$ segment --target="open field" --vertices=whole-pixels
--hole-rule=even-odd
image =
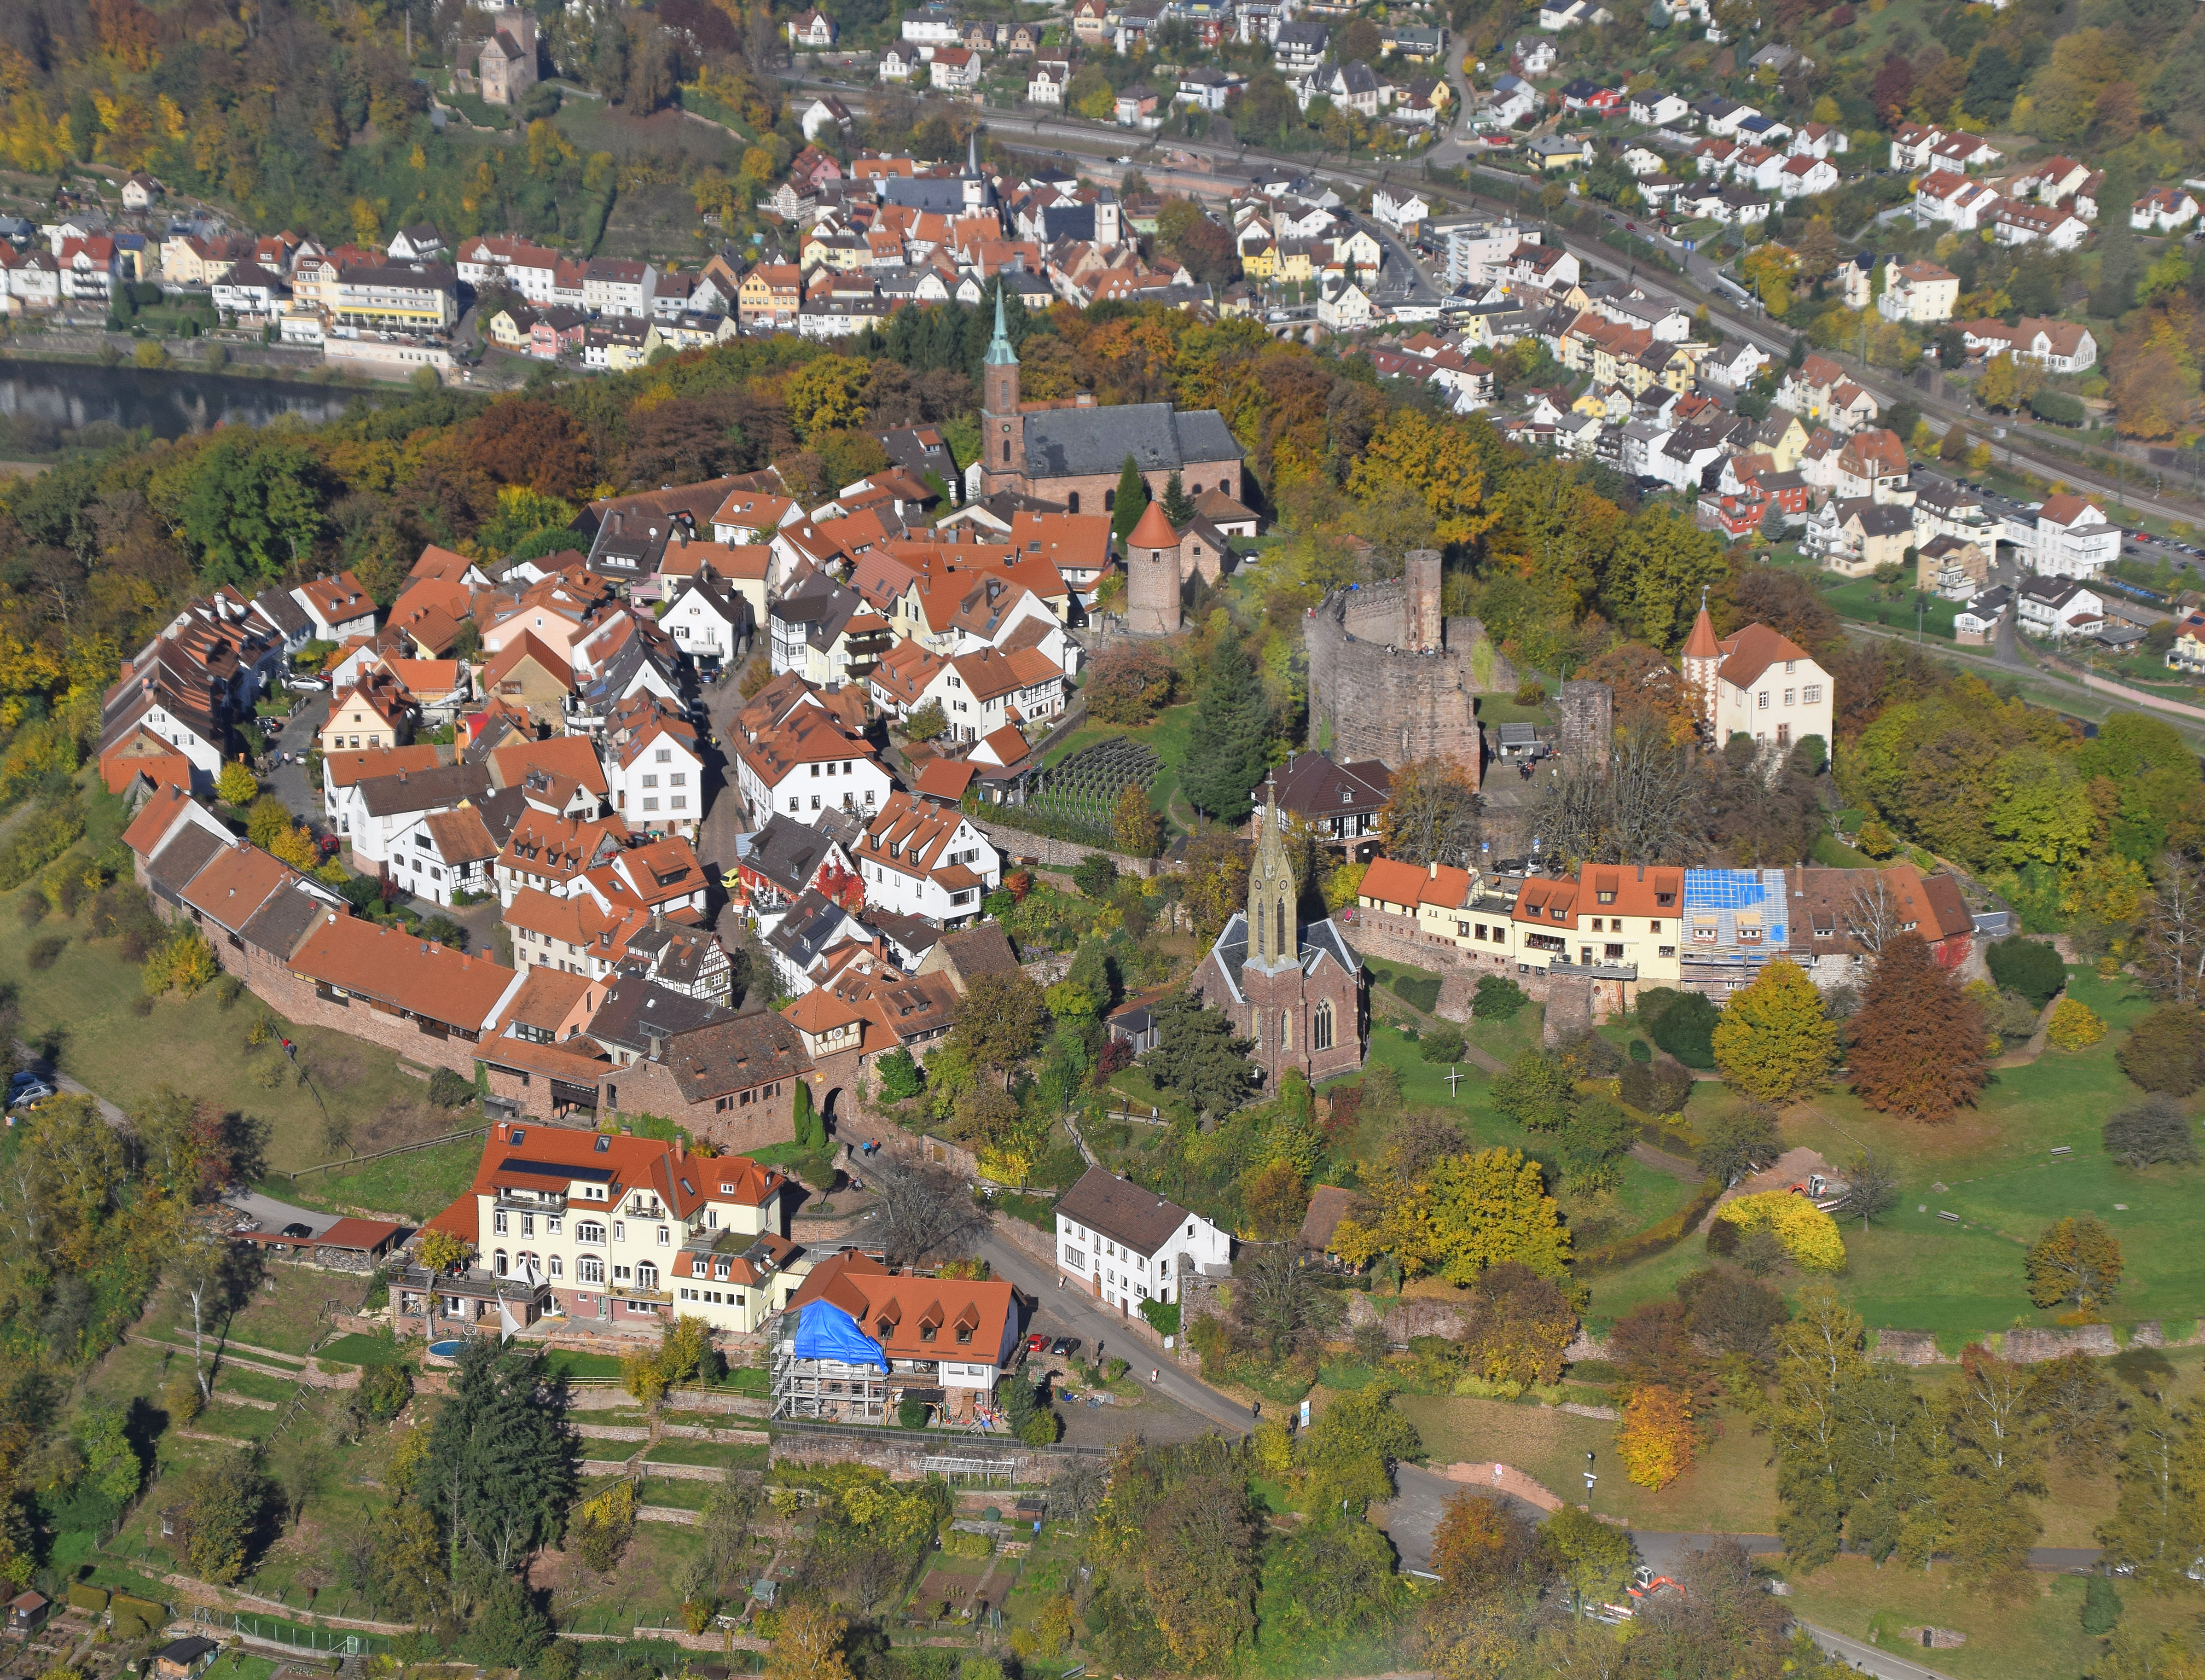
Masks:
[[[1394,1403],[1418,1426],[1431,1466],[1496,1460],[1515,1467],[1566,1498],[1582,1499],[1587,1451],[1597,1455],[1593,1468],[1599,1478],[1592,1503],[1596,1512],[1623,1516],[1635,1527],[1662,1531],[1717,1528],[1745,1533],[1773,1533],[1778,1512],[1774,1472],[1768,1439],[1744,1416],[1725,1410],[1693,1470],[1658,1493],[1629,1482],[1614,1450],[1616,1424],[1540,1405],[1465,1397],[1402,1394]]]
[[[126,962],[116,940],[88,942],[89,912],[68,919],[54,913],[36,925],[35,939],[66,935],[68,942],[51,967],[34,970],[27,961],[34,937],[0,938],[0,986],[14,987],[21,1003],[23,1038],[35,1045],[54,1044],[60,1069],[126,1111],[168,1086],[230,1111],[268,1123],[267,1160],[271,1169],[289,1170],[329,1159],[322,1104],[352,1125],[354,1146],[365,1151],[453,1129],[449,1116],[425,1103],[426,1081],[401,1071],[395,1053],[330,1030],[277,1023],[279,1031],[294,1040],[312,1087],[300,1084],[276,1046],[248,1043],[256,1022],[270,1013],[248,993],[225,1009],[214,986],[187,999],[171,993],[141,1016],[132,1005],[143,996],[137,965]],[[21,897],[39,891],[34,884],[0,897],[0,916],[13,931]],[[288,1180],[278,1180],[278,1194],[288,1194]]]
[[[1938,1564],[1925,1573],[1889,1564],[1880,1570],[1865,1558],[1845,1556],[1810,1574],[1791,1576],[1792,1606],[1801,1617],[1859,1640],[1879,1635],[1878,1642],[1963,1680],[2067,1680],[2094,1670],[2102,1659],[2107,1641],[2083,1634],[2078,1623],[2084,1583],[2081,1576],[2033,1576],[2019,1594],[2002,1599],[1955,1582],[1950,1565]],[[2196,1617],[2194,1600],[2160,1598],[2125,1587],[2124,1620],[2135,1618],[2151,1629],[2190,1629]],[[1928,1653],[1905,1645],[1901,1629],[1927,1623],[1966,1634],[1966,1644]]]
[[[2094,1213],[2125,1238],[2128,1275],[2106,1315],[2119,1328],[2149,1320],[2195,1322],[2205,1304],[2205,1210],[2196,1194],[2196,1168],[2123,1169],[2102,1151],[2099,1131],[2107,1116],[2139,1098],[2113,1058],[2123,1030],[2148,1010],[2149,1001],[2125,980],[2102,981],[2090,970],[2070,968],[2069,993],[2104,1016],[2113,1029],[2101,1044],[2072,1054],[2049,1049],[2036,1064],[2000,1070],[1976,1107],[1947,1126],[1929,1127],[1872,1111],[1840,1087],[1788,1110],[1780,1122],[1786,1143],[1814,1147],[1839,1168],[1866,1147],[1898,1166],[1903,1191],[1897,1206],[1867,1232],[1852,1224],[1844,1231],[1851,1260],[1837,1286],[1871,1326],[1932,1331],[1952,1354],[1964,1342],[2020,1324],[2051,1326],[2057,1314],[2033,1308],[2025,1293],[2022,1256],[2046,1225],[2067,1214]],[[1611,1320],[1637,1302],[1667,1293],[1678,1278],[1703,1262],[1698,1243],[1691,1241],[1637,1266],[1592,1280],[1594,1320]]]

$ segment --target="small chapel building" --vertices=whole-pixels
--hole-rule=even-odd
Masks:
[[[1260,1067],[1266,1091],[1275,1091],[1284,1072],[1295,1069],[1313,1082],[1358,1070],[1367,1052],[1367,994],[1364,966],[1334,921],[1328,918],[1305,926],[1299,916],[1293,874],[1283,840],[1275,777],[1266,781],[1263,807],[1256,814],[1256,847],[1248,884],[1248,908],[1230,919],[1195,974],[1191,988],[1197,999],[1226,1015],[1239,1035],[1251,1040],[1251,1058]]]

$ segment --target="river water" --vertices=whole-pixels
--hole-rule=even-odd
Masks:
[[[0,360],[0,416],[10,423],[4,429],[26,440],[48,427],[72,432],[104,422],[133,432],[143,427],[159,438],[170,439],[222,425],[260,425],[288,413],[313,423],[340,418],[360,393],[353,390],[216,373]]]

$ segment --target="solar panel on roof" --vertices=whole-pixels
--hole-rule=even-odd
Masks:
[[[500,1164],[498,1171],[595,1183],[608,1183],[614,1175],[606,1169],[591,1166],[571,1166],[525,1160],[508,1160]]]

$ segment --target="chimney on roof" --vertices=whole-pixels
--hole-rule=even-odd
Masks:
[[[620,1129],[620,1135],[623,1136],[633,1136],[633,1126],[623,1123]]]
[[[1439,865],[1435,858],[1430,861],[1429,867],[1429,879],[1435,880]]]

